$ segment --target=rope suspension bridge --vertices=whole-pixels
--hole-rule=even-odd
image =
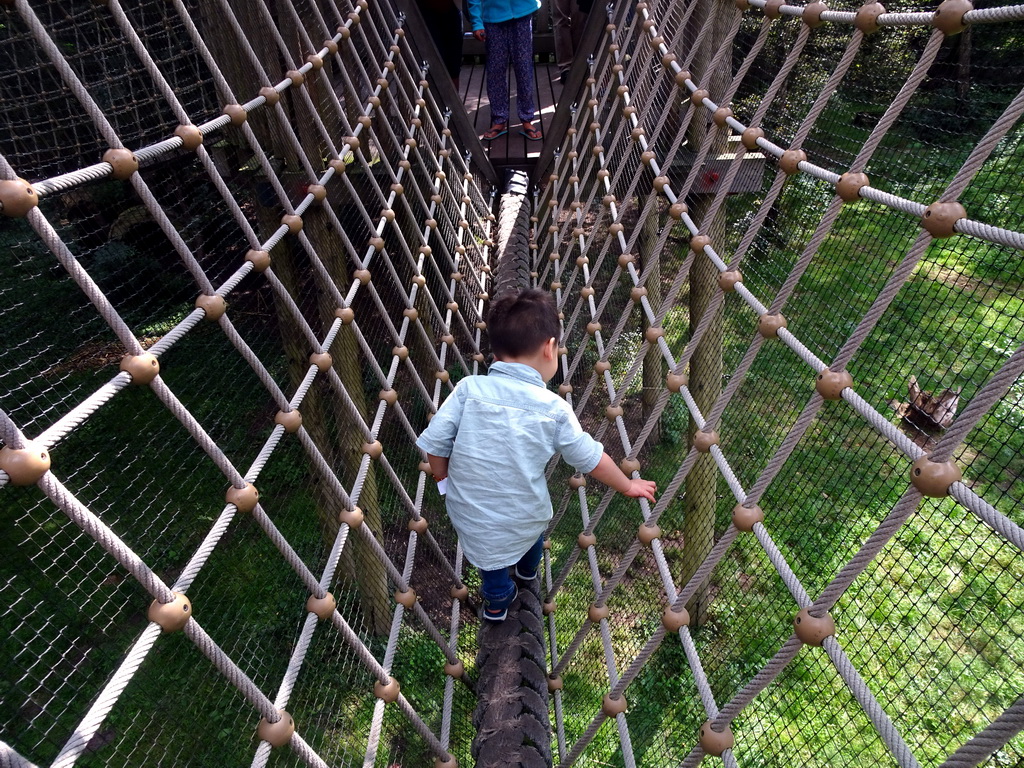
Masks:
[[[339,0],[101,0],[66,3],[0,0],[0,308],[0,513],[2,517],[0,765],[462,765],[785,766],[1024,765],[1024,481],[1023,198],[1024,6],[950,0],[928,7],[792,5],[782,0],[619,1],[594,9],[537,162],[504,187],[455,96],[414,4]],[[487,372],[486,311],[490,297],[531,284],[552,290],[564,325],[557,389],[625,471],[659,481],[658,503],[625,499],[553,461],[548,473],[555,508],[538,590],[525,590],[502,625],[478,626],[476,586],[414,440],[457,380]]]

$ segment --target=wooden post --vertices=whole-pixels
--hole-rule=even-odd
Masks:
[[[681,583],[685,583],[709,554],[714,544],[714,529],[717,498],[718,471],[711,454],[701,454],[686,479],[683,532],[685,544]],[[696,349],[689,365],[689,389],[702,414],[707,415],[722,390],[722,317],[720,308]],[[709,73],[708,67],[715,52],[723,42],[733,7],[732,3],[718,2],[706,12],[717,14],[712,33],[707,35],[691,70],[698,74],[700,84],[710,90],[713,98],[721,93],[728,75],[727,69]],[[690,322],[691,334],[718,290],[718,270],[705,254],[697,253],[690,274]],[[720,244],[724,231],[724,216],[721,211],[709,222],[708,217],[713,195],[691,195],[690,216],[712,240],[712,244]],[[688,138],[691,148],[698,149],[706,138],[707,130],[717,130],[702,106],[691,121]],[[706,582],[694,595],[686,609],[698,624],[707,620],[708,586]],[[725,147],[726,132],[721,130],[720,145],[718,141],[711,149],[712,156]],[[691,444],[698,425],[691,418],[688,432]]]
[[[641,268],[647,276],[644,285],[647,291],[647,297],[652,307],[660,306],[662,298],[660,261],[661,253],[656,251],[659,228],[659,206],[657,201],[641,225],[641,233],[639,237],[639,251]],[[666,373],[664,360],[657,345],[651,344],[645,356],[642,373],[642,391],[641,398],[643,423],[646,424],[657,403],[660,392],[664,386]],[[660,419],[650,433],[647,444],[652,446],[659,444],[661,437],[661,424]],[[643,330],[649,326],[646,316],[641,312],[641,323]]]

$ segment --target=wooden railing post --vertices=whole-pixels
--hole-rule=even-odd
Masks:
[[[536,184],[549,173],[555,151],[565,135],[570,123],[573,99],[580,91],[581,86],[588,73],[588,60],[591,54],[595,52],[608,18],[604,5],[596,2],[587,19],[582,38],[569,73],[568,80],[564,85],[561,97],[531,176],[531,184]]]
[[[416,57],[428,64],[428,79],[440,103],[450,108],[452,112],[449,124],[471,156],[471,162],[493,186],[499,186],[498,175],[480,141],[474,126],[470,121],[464,105],[449,77],[446,68],[433,40],[427,31],[426,23],[415,0],[397,0],[397,5],[405,16],[407,33],[416,30],[406,36]]]

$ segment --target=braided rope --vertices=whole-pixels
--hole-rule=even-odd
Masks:
[[[165,403],[191,431],[196,439],[234,483],[241,483],[241,476],[234,472],[227,460],[212,441],[207,438],[204,431],[177,400],[172,393],[157,380],[152,387]],[[210,644],[207,638],[193,630],[193,637],[235,684],[242,686],[251,700],[264,710],[264,714],[271,719],[276,719],[276,710],[267,708],[266,703],[251,687],[245,688],[247,684],[244,676],[239,677],[240,672],[230,664],[230,660],[220,655],[218,649]],[[322,594],[322,588],[283,538],[278,534],[267,518],[258,507],[255,512],[257,519],[277,546],[281,549],[287,560],[300,572],[313,594]],[[52,434],[63,435],[73,425],[80,424],[92,412],[118,392],[124,375],[118,377],[114,386],[108,387],[95,395],[81,407],[70,418],[66,418]],[[103,529],[94,522],[90,524],[87,519],[83,527],[95,536],[99,536],[100,541],[109,549],[117,549],[115,555],[144,582],[148,579],[145,569],[138,563],[131,562],[130,554],[123,546],[119,548],[116,538],[110,539],[109,534],[102,534]],[[309,329],[301,319],[301,314],[298,309],[287,295],[282,286],[274,280],[272,271],[268,277],[295,319],[306,334],[314,349],[326,349],[341,325],[337,322],[333,324],[323,345],[319,344]],[[308,642],[308,629],[303,635],[305,639],[298,649],[289,668],[279,697],[287,698],[287,692],[293,684]],[[212,530],[210,536],[201,551],[207,553],[215,546],[216,540],[225,528],[230,517],[230,511],[227,516],[222,516],[221,523]],[[303,758],[308,764],[324,764],[307,746],[297,737],[292,741]],[[283,430],[276,428],[261,454],[260,462],[265,462],[273,450],[273,445],[279,438]],[[238,272],[221,290],[221,294],[227,294],[234,288],[252,266],[248,265]],[[309,374],[297,392],[292,404],[297,408],[313,379]],[[244,355],[257,370],[263,374],[260,378],[267,384],[274,384],[254,355]],[[80,753],[91,734],[83,734],[80,730],[76,735],[77,743],[70,745],[73,752]],[[201,564],[194,561],[183,576],[186,583],[194,577]],[[287,230],[282,226],[263,247],[272,248],[275,240],[279,240]],[[301,213],[313,202],[312,195],[308,195],[294,211]],[[150,579],[150,589],[163,599],[169,599],[169,595],[156,588],[160,585]],[[202,284],[206,277],[192,258],[191,262],[194,273],[198,269],[197,280]],[[284,399],[276,386],[267,386],[280,404]],[[149,648],[144,644],[136,644],[136,653],[140,653],[140,659],[145,656]],[[193,313],[188,320],[191,328],[201,318],[201,313]],[[413,725],[421,733],[430,734],[422,723],[417,720]],[[329,570],[333,570],[340,552],[340,546],[337,546]],[[315,262],[315,252],[305,238],[299,238],[304,243]],[[227,189],[222,183],[216,184],[220,180],[217,176],[214,183],[223,196]],[[149,61],[146,65],[154,76],[159,74],[153,62]],[[415,713],[403,702],[401,706],[409,716],[415,717]],[[91,727],[92,733],[102,723],[105,712],[99,716],[95,726]],[[446,754],[436,741],[431,742],[435,750],[442,755]],[[338,543],[343,544],[348,530],[344,530],[339,534]],[[399,344],[404,336],[408,324],[407,321],[398,337]],[[230,334],[241,347],[244,343],[236,334]],[[328,170],[322,181],[329,181],[333,170]],[[361,648],[361,643],[354,636],[348,639]],[[122,26],[130,30],[126,18],[121,17]],[[429,622],[421,608],[418,612],[422,620]],[[132,346],[127,340],[134,341],[134,337],[127,335],[126,344],[131,350]],[[211,164],[207,164],[207,170],[214,176],[215,172]],[[277,183],[279,194],[285,200],[282,187]],[[249,239],[251,244],[256,240],[249,229]],[[179,337],[188,331],[179,326]],[[127,677],[122,678],[123,682],[127,682],[133,670],[129,670]],[[165,338],[164,348],[159,351],[165,351],[170,345]],[[310,374],[315,376],[316,370],[315,366],[311,366]],[[151,205],[159,207],[154,198],[150,198]],[[233,330],[232,326],[225,322],[223,327]],[[173,97],[166,88],[163,95]],[[182,253],[183,258],[189,259],[190,254]],[[173,240],[176,235],[168,232],[168,236]],[[454,655],[449,651],[450,660],[455,660]],[[8,440],[8,444],[16,444],[17,441]],[[70,506],[75,509],[69,502],[65,502],[65,507]],[[258,469],[249,475],[252,476],[258,474]],[[329,581],[331,576],[327,574],[324,580]],[[307,622],[307,627],[312,627],[314,623]],[[112,702],[121,691],[116,691]],[[286,210],[291,210],[289,205],[285,205]],[[210,288],[207,282],[203,287]],[[199,559],[204,559],[205,555],[201,555]],[[259,754],[266,754],[262,749]],[[126,668],[122,666],[122,673]],[[109,538],[111,543],[106,543]],[[70,759],[73,763],[74,756]],[[249,347],[243,347],[246,351]]]

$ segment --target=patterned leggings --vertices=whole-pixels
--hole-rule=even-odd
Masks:
[[[486,66],[487,88],[490,104],[492,124],[506,124],[509,119],[508,67],[511,60],[517,83],[517,110],[521,121],[532,121],[535,114],[532,39],[532,15],[497,23],[485,22],[487,62]]]

